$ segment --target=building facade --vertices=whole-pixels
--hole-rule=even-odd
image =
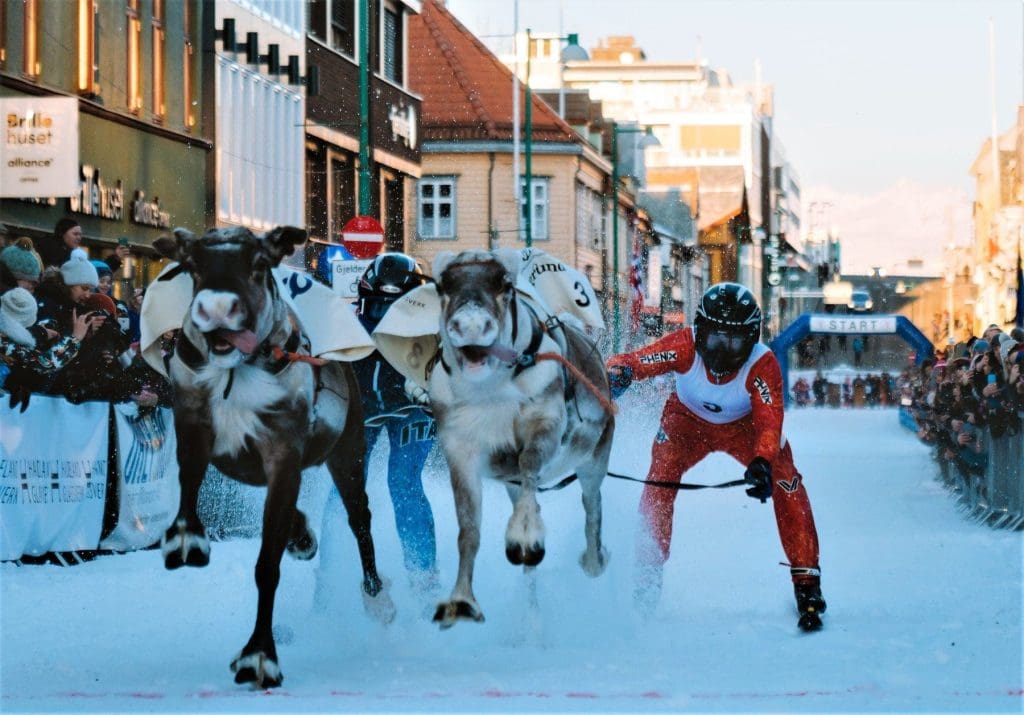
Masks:
[[[202,88],[206,73],[201,60],[201,41],[206,5],[195,0],[68,0],[64,2],[29,1],[0,3],[0,99],[22,97],[74,97],[79,131],[78,188],[73,196],[0,199],[0,219],[11,233],[37,239],[52,232],[57,221],[67,215],[82,224],[85,247],[93,258],[111,253],[120,238],[128,238],[133,258],[125,262],[114,288],[120,293],[131,282],[144,282],[158,267],[150,244],[173,226],[204,227],[207,208],[207,163],[214,154]]]

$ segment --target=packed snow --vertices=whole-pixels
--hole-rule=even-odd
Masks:
[[[326,608],[315,604],[318,562],[284,559],[276,607],[278,654],[285,678],[282,688],[262,692],[234,684],[228,665],[252,631],[256,600],[253,572],[259,541],[247,539],[213,543],[210,567],[167,572],[157,550],[115,555],[72,567],[0,565],[0,708],[4,711],[429,711],[433,712],[582,711],[1022,711],[1022,533],[998,531],[964,520],[938,482],[929,449],[899,425],[895,409],[804,409],[787,412],[786,429],[813,505],[821,543],[822,588],[828,603],[824,631],[810,634],[799,632],[791,585],[771,510],[736,489],[681,492],[677,501],[673,547],[659,607],[646,618],[633,608],[633,555],[640,485],[608,478],[603,489],[605,541],[613,557],[605,574],[593,580],[576,563],[583,548],[583,514],[577,485],[540,497],[547,533],[547,556],[536,572],[537,604],[531,605],[524,574],[505,560],[502,535],[511,508],[503,488],[493,482],[485,486],[483,535],[474,588],[487,620],[442,631],[430,621],[434,604],[412,588],[405,573],[384,475],[385,445],[378,445],[371,462],[370,494],[379,566],[390,582],[399,615],[388,627],[371,620],[363,608],[355,543],[347,528],[337,530],[339,561],[321,585]],[[610,470],[644,477],[664,391],[634,388],[622,401]],[[442,461],[429,462],[424,483],[435,514],[442,585],[450,590],[457,567],[455,508]],[[741,477],[742,467],[723,455],[713,455],[685,476],[688,482],[716,483]],[[330,484],[325,471],[308,471],[300,504],[318,526]]]

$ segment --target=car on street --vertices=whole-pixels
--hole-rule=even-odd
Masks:
[[[847,306],[850,311],[855,312],[869,312],[873,307],[873,303],[869,291],[862,289],[856,289],[851,292],[851,296]]]

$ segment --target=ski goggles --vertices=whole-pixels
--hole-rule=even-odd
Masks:
[[[736,334],[724,331],[712,331],[708,333],[706,340],[706,346],[708,350],[725,350],[732,353],[739,353],[743,348],[747,340],[746,336]]]

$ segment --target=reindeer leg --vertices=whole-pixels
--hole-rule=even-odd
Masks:
[[[196,405],[185,403],[181,409],[176,407],[174,416],[177,439],[177,456],[179,467],[180,499],[178,512],[173,524],[167,529],[161,539],[161,550],[166,568],[172,570],[184,566],[203,567],[209,563],[210,543],[197,511],[199,491],[209,463],[214,435],[209,420],[196,420]]]
[[[365,608],[374,619],[386,624],[392,622],[396,614],[396,608],[388,592],[387,584],[376,571],[375,548],[371,532],[371,513],[365,488],[364,459],[362,440],[357,444],[345,443],[327,459],[327,464],[348,516],[348,523],[357,543],[363,574],[362,588]]]
[[[450,467],[459,531],[458,539],[459,563],[457,579],[449,600],[439,604],[433,619],[443,628],[450,628],[458,620],[484,621],[484,617],[473,594],[472,583],[475,559],[480,546],[481,494],[480,479],[475,473],[471,475],[464,465],[450,461]]]
[[[540,514],[540,507],[536,497],[540,472],[557,448],[557,431],[544,423],[534,427],[522,441],[526,445],[519,454],[520,489],[506,531],[506,556],[510,562],[517,565],[536,566],[543,560],[545,553],[545,529]]]
[[[286,548],[289,555],[298,560],[310,560],[316,555],[318,548],[317,537],[309,527],[306,515],[296,508],[290,536]]]
[[[253,632],[248,642],[231,664],[236,683],[252,683],[259,688],[278,687],[284,679],[277,660],[276,647],[272,633],[275,596],[280,578],[280,563],[296,518],[296,506],[301,478],[300,454],[293,447],[279,445],[282,451],[263,455],[267,475],[268,489],[264,507],[262,543],[255,569],[255,579],[258,591],[257,615]]]
[[[582,500],[585,512],[585,525],[586,549],[580,557],[580,564],[586,574],[594,578],[604,572],[610,557],[601,540],[602,524],[602,511],[601,486],[607,471],[613,432],[613,422],[609,420],[598,444],[595,457],[576,471],[582,490]]]

